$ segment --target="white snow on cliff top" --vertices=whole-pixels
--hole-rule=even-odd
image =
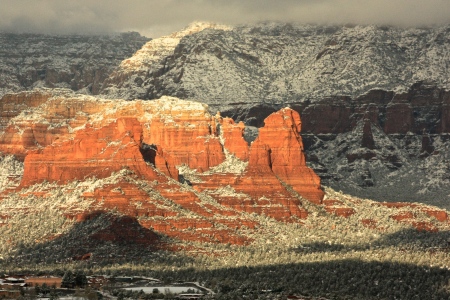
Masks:
[[[106,99],[94,96],[78,94],[68,89],[37,89],[33,92],[40,91],[42,93],[51,93],[52,96],[45,102],[34,108],[26,108],[19,112],[17,116],[11,119],[10,123],[22,124],[24,122],[39,123],[43,123],[58,127],[61,126],[68,126],[71,120],[79,117],[83,119],[87,117],[87,123],[96,124],[101,124],[105,122],[111,122],[115,120],[119,117],[136,117],[143,122],[151,122],[152,118],[157,117],[168,122],[180,117],[187,115],[192,118],[209,119],[211,118],[206,104],[194,101],[182,100],[175,97],[165,96],[155,100],[149,101],[142,100],[128,101],[121,99]],[[58,111],[59,107],[64,107],[68,110],[74,110],[73,117],[64,118],[60,118],[49,115],[48,111]],[[85,127],[83,126],[75,128],[71,128],[72,133]],[[22,92],[25,93],[33,93],[31,92]]]
[[[208,29],[214,29],[227,31],[232,30],[232,27],[208,22],[193,22],[185,28],[169,35],[152,40],[147,43],[131,57],[123,61],[120,65],[120,67],[126,70],[131,70],[145,68],[150,64],[157,61],[166,56],[172,54],[182,38],[189,35]]]

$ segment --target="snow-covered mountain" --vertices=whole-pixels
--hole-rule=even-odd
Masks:
[[[201,100],[210,105],[212,110],[229,111],[245,110],[256,104],[279,106],[298,101],[314,101],[333,95],[359,96],[373,89],[391,90],[397,92],[405,92],[414,83],[424,80],[433,81],[440,87],[450,88],[449,72],[450,50],[450,27],[401,29],[393,27],[367,26],[329,26],[268,23],[231,28],[194,23],[179,33],[153,40],[134,56],[124,62],[104,84],[103,93],[111,97],[153,99],[163,95],[169,95]],[[236,116],[245,119],[245,115],[239,114]],[[178,37],[175,41],[172,36]]]
[[[0,33],[0,96],[8,92],[15,92],[32,89],[36,87],[59,87],[67,88],[84,93],[98,93],[100,86],[112,70],[119,65],[122,60],[130,56],[150,39],[141,36],[137,33],[130,32],[121,34],[96,36],[80,35],[69,35],[63,36],[53,35]]]

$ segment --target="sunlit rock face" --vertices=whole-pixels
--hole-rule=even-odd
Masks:
[[[323,196],[323,192],[320,186],[320,179],[306,164],[302,140],[300,135],[301,127],[301,122],[299,113],[289,108],[286,108],[272,114],[264,120],[265,126],[260,128],[258,137],[252,144],[249,164],[249,168],[260,168],[269,167],[278,179],[289,185],[298,193],[309,200],[316,203],[321,203]]]
[[[117,163],[116,167],[106,168],[105,176],[127,165],[119,156],[125,155],[123,159],[130,162],[136,156],[142,161],[146,160],[159,167],[161,171],[176,179],[178,175],[175,166],[185,164],[194,169],[204,171],[221,163],[225,158],[223,148],[220,142],[216,127],[216,120],[207,113],[204,105],[169,97],[165,97],[157,101],[142,101],[128,102],[117,100],[107,100],[86,96],[77,96],[61,90],[51,97],[45,92],[25,92],[15,95],[7,95],[0,102],[4,109],[0,120],[3,124],[0,139],[0,151],[5,154],[15,154],[20,160],[27,156],[27,171],[31,166],[31,161],[46,157],[43,161],[65,161],[65,168],[70,168],[71,161],[77,164],[83,161],[104,162],[108,159]],[[39,180],[62,181],[80,179],[68,170],[66,175],[55,175],[59,172],[50,171]],[[42,167],[35,165],[36,171]],[[31,177],[26,170],[27,178]],[[94,170],[91,177],[97,174]],[[82,176],[88,176],[88,172]]]
[[[302,141],[300,136],[301,124],[299,114],[288,108],[280,110],[266,119],[266,126],[260,130],[260,136],[250,145],[243,139],[245,125],[217,115],[211,117],[205,104],[168,97],[152,101],[137,101],[112,100],[74,94],[66,90],[45,90],[4,96],[0,103],[9,110],[1,116],[2,129],[0,139],[2,155],[14,155],[23,162],[23,174],[15,176],[3,193],[8,198],[8,192],[18,192],[42,185],[56,184],[73,198],[89,207],[75,210],[61,208],[66,217],[79,221],[90,219],[92,211],[103,212],[113,210],[140,219],[143,226],[179,239],[242,244],[251,243],[251,238],[234,234],[236,228],[257,226],[257,222],[248,218],[248,214],[262,214],[283,222],[299,222],[309,214],[298,195],[320,205],[323,195],[319,179],[305,164]],[[44,187],[43,191],[22,192],[23,196],[52,197],[52,191]],[[91,181],[92,188],[69,189],[70,185]]]
[[[97,129],[87,126],[82,130],[78,130],[73,138],[60,143],[57,141],[42,149],[31,151],[27,154],[24,164],[25,168],[21,186],[26,186],[44,181],[67,183],[74,180],[82,180],[89,177],[106,178],[113,172],[117,172],[126,167],[135,172],[138,176],[142,176],[150,180],[154,178],[154,171],[147,166],[140,152],[140,147],[142,135],[142,127],[136,118],[120,118],[106,126]]]

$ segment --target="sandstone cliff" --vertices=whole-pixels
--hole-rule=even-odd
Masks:
[[[0,148],[3,155],[14,155],[25,163],[20,185],[4,190],[6,198],[9,192],[23,190],[37,184],[54,183],[65,185],[78,181],[106,179],[125,170],[133,177],[100,185],[89,192],[81,190],[76,197],[89,203],[97,203],[94,207],[99,211],[116,209],[123,214],[140,217],[144,226],[180,239],[238,243],[242,244],[251,242],[248,238],[234,235],[231,230],[236,227],[247,226],[252,227],[256,225],[242,214],[251,213],[264,214],[280,221],[296,222],[307,217],[308,213],[302,206],[302,201],[291,189],[312,202],[320,204],[323,197],[319,178],[306,165],[300,133],[300,118],[298,113],[287,108],[267,118],[266,127],[262,128],[260,137],[249,147],[243,137],[245,125],[219,115],[211,116],[203,104],[166,97],[153,101],[135,101],[111,100],[76,95],[66,90],[26,92],[15,95],[6,95],[0,102],[9,111],[1,116]],[[80,221],[92,211],[69,210],[63,213]],[[190,182],[186,170],[199,173],[200,182]],[[219,237],[214,224],[221,224],[224,236]],[[30,194],[49,197],[50,190],[42,193]],[[24,191],[23,196],[31,195]],[[201,233],[194,231],[201,228]]]

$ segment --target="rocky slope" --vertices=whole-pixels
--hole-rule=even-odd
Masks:
[[[0,97],[6,93],[32,89],[36,87],[62,87],[85,93],[98,93],[103,82],[120,62],[130,56],[149,40],[136,33],[126,33],[114,35],[92,36],[78,36],[74,35],[60,36],[29,34],[20,34],[0,33]]]
[[[449,92],[423,82],[414,85],[405,93],[399,93],[380,91],[373,91],[354,99],[347,97],[331,97],[312,104],[292,105],[294,109],[301,111],[304,124],[303,136],[306,150],[311,161],[311,165],[322,178],[325,184],[352,194],[385,201],[416,201],[433,204],[449,208],[448,196],[450,193],[448,171],[450,167],[448,156],[450,147],[448,123],[448,114]]]
[[[271,24],[251,25],[232,28],[222,28],[201,23],[192,25],[185,30],[171,36],[183,36],[168,46],[168,37],[152,40],[139,54],[124,62],[105,82],[102,92],[110,97],[154,99],[162,95],[174,95],[185,99],[194,98],[207,103],[211,112],[218,110],[237,121],[242,120],[248,125],[260,127],[269,114],[287,105],[302,115],[306,153],[313,159],[310,164],[328,185],[352,194],[379,200],[418,201],[435,204],[448,208],[449,180],[447,174],[450,167],[447,157],[449,142],[448,108],[450,81],[449,27],[404,29],[378,26],[327,26]]]

